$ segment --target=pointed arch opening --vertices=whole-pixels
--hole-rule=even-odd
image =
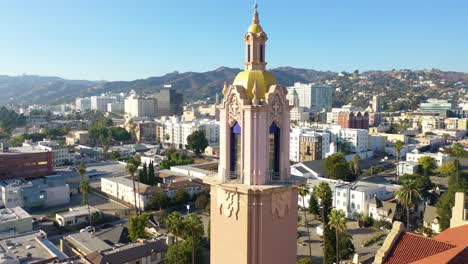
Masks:
[[[230,169],[229,178],[233,179],[235,178],[239,178],[241,170],[241,128],[238,122],[235,122],[233,126],[231,127],[230,132]]]
[[[269,159],[270,177],[272,180],[276,180],[280,179],[280,128],[275,124],[277,123],[273,122],[270,127],[269,132]]]

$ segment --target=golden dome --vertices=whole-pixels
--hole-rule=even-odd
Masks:
[[[233,85],[239,85],[243,86],[246,90],[246,94],[249,99],[253,98],[252,90],[255,82],[257,83],[257,87],[258,91],[259,99],[264,99],[267,92],[270,86],[277,84],[276,78],[272,73],[262,70],[252,70],[248,71],[243,71],[238,74],[234,80]]]
[[[263,28],[258,24],[251,24],[248,29],[248,32],[256,34],[263,32]]]

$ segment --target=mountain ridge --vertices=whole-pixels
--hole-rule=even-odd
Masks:
[[[167,73],[163,75],[128,81],[105,81],[71,80],[53,76],[24,75],[14,76],[0,75],[0,105],[11,103],[41,103],[45,104],[69,102],[78,97],[97,95],[110,92],[115,93],[128,91],[134,89],[139,92],[148,93],[156,92],[166,84],[171,84],[177,91],[191,96],[185,96],[184,101],[191,101],[201,99],[214,98],[216,93],[221,93],[224,82],[231,83],[241,69],[222,66],[210,71],[200,72],[191,71],[182,73],[177,71]],[[270,69],[276,77],[279,84],[286,86],[292,85],[296,82],[310,83],[308,82],[323,83],[328,80],[338,79],[339,73],[330,71],[324,71],[286,66]],[[447,78],[451,81],[462,81],[468,83],[468,73],[433,69],[431,70],[399,70],[414,73],[423,73],[428,72],[428,76],[433,75],[435,79]],[[392,76],[396,71],[373,70],[362,72],[362,76]]]

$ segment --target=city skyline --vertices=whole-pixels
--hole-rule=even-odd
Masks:
[[[203,72],[222,66],[242,68],[242,62],[237,55],[243,48],[240,41],[248,25],[247,21],[251,16],[253,1],[241,1],[222,3],[207,0],[194,3],[178,1],[140,2],[136,5],[117,1],[113,6],[87,1],[76,3],[65,3],[58,1],[15,3],[1,3],[0,14],[7,23],[0,25],[3,36],[0,46],[0,74],[13,75],[27,74],[55,76],[72,79],[107,80],[130,80],[162,75],[176,70],[182,72],[188,71]],[[408,3],[396,0],[391,3],[374,3],[368,0],[357,3],[320,2],[314,3],[299,1],[293,4],[259,1],[263,24],[269,29],[269,35],[273,42],[269,47],[268,68],[286,66],[315,69],[324,71],[383,70],[410,68],[415,69],[439,68],[443,70],[468,72],[468,68],[464,63],[468,58],[465,48],[468,44],[467,29],[462,26],[468,22],[463,13],[468,4],[461,1],[430,2],[414,1]]]

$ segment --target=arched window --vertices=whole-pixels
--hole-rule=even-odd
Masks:
[[[231,128],[230,143],[230,173],[229,178],[237,178],[241,171],[241,129],[240,125],[236,122]]]
[[[259,58],[260,62],[264,62],[264,45],[262,44],[260,45],[259,46],[259,56],[260,54]]]
[[[271,175],[271,179],[279,179],[280,177],[280,128],[275,124],[277,123],[272,123],[270,127],[270,145],[269,152],[270,150],[269,157],[269,166]]]
[[[251,45],[249,45],[251,44],[247,45],[247,62],[251,62]]]

